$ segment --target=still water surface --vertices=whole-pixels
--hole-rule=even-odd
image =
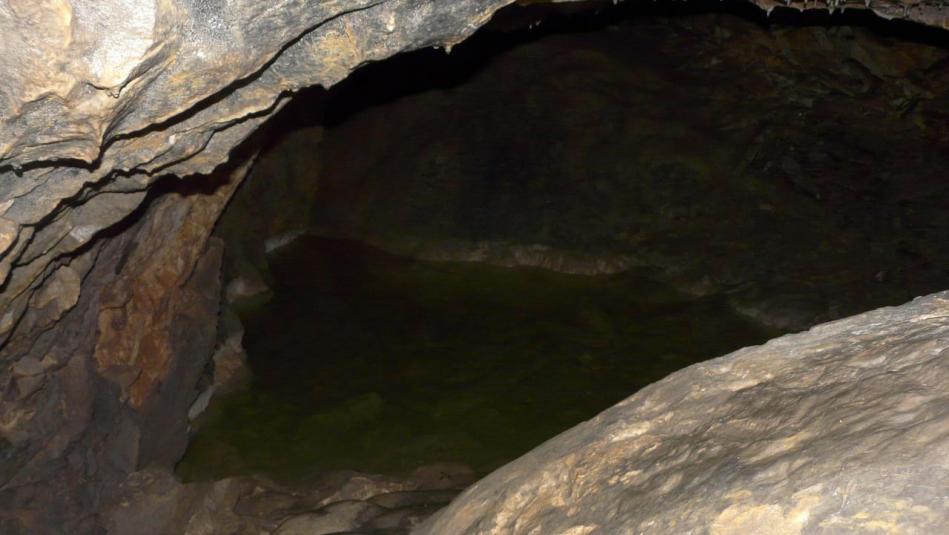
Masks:
[[[245,342],[253,377],[247,385],[212,402],[178,471],[188,481],[254,473],[293,483],[328,470],[345,469],[396,474],[436,461],[463,462],[484,474],[632,394],[636,390],[680,368],[749,345],[760,343],[776,334],[732,313],[721,297],[687,297],[639,273],[599,276],[568,275],[534,268],[505,268],[473,263],[433,262],[399,258],[357,243],[309,237],[281,249],[271,261],[277,284],[270,302],[244,314]]]

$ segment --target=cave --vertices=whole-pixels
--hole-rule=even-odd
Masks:
[[[0,92],[0,251],[0,371],[0,533],[156,534],[755,533],[940,533],[949,522],[949,248],[948,232],[949,111],[949,11],[937,2],[654,2],[494,0],[387,0],[344,2],[116,2],[0,0],[0,59],[9,81]]]

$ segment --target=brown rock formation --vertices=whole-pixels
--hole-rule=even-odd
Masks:
[[[179,194],[156,196],[146,208],[138,208],[160,176],[209,173],[228,158],[229,152],[301,87],[333,84],[361,64],[412,48],[457,42],[475,30],[504,0],[488,0],[450,3],[394,1],[337,2],[47,1],[5,0],[0,7],[0,68],[8,76],[0,94],[0,212],[0,271],[5,279],[0,299],[0,380],[5,388],[0,413],[0,531],[7,533],[73,530],[91,531],[101,524],[95,512],[129,473],[153,463],[168,468],[180,455],[186,439],[187,409],[197,395],[196,383],[211,353],[218,309],[220,246],[206,239],[234,183],[215,189],[215,178],[193,177]]]

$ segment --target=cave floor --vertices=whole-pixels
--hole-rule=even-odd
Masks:
[[[278,284],[269,302],[243,314],[252,379],[243,387],[213,400],[178,471],[188,481],[253,473],[286,482],[300,482],[330,470],[351,469],[397,475],[432,462],[461,462],[484,474],[679,368],[770,338],[776,333],[737,316],[720,297],[689,297],[636,272],[598,276],[569,275],[535,268],[506,268],[474,263],[421,261],[394,256],[355,242],[307,237],[278,251],[271,266]]]

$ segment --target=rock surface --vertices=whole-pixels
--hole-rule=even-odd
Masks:
[[[300,488],[291,488],[253,477],[235,477],[212,482],[182,484],[164,469],[149,469],[133,473],[123,482],[119,499],[107,504],[105,514],[107,532],[117,534],[256,535],[261,533],[315,535],[363,530],[392,535],[401,535],[447,503],[472,481],[471,470],[457,466],[426,466],[408,477],[398,478],[351,472],[330,473]],[[450,476],[440,479],[432,478],[430,471]]]
[[[74,529],[82,533],[95,531],[97,503],[115,491],[115,485],[143,465],[171,465],[182,455],[187,442],[187,412],[196,396],[195,387],[203,373],[214,342],[221,290],[219,276],[223,248],[220,241],[209,239],[210,231],[234,184],[221,186],[212,196],[172,190],[149,201],[141,219],[65,262],[59,270],[76,270],[84,280],[80,297],[62,312],[59,300],[45,306],[64,314],[35,337],[13,337],[5,348],[6,354],[22,354],[0,402],[0,414],[4,418],[0,500],[5,514],[0,518],[0,533],[43,533]],[[31,375],[16,377],[18,369],[27,369]],[[29,314],[23,322],[41,316]]]
[[[320,184],[317,197],[283,194],[284,206],[307,205],[314,234],[360,240],[403,256],[537,266],[574,273],[609,273],[637,266],[688,294],[724,294],[736,311],[779,329],[796,330],[881,306],[898,304],[949,287],[949,248],[941,237],[949,232],[949,184],[944,179],[949,153],[931,149],[945,144],[949,131],[939,118],[949,113],[949,79],[941,67],[949,56],[947,48],[860,25],[855,17],[842,26],[785,26],[723,7],[724,13],[643,14],[641,5],[597,17],[548,20],[534,30],[511,33],[494,21],[451,56],[421,52],[366,69],[332,90],[324,100],[299,99],[281,119],[323,114],[310,120],[327,128],[295,129],[261,159],[284,163],[256,169],[238,198],[280,194],[307,179]],[[253,227],[260,211],[248,210],[247,224]],[[383,83],[402,74],[407,81],[400,86]]]
[[[0,93],[0,261],[0,530],[4,533],[96,532],[107,521],[96,514],[129,474],[149,465],[170,467],[180,457],[187,439],[188,413],[197,398],[214,345],[220,294],[221,244],[208,236],[241,173],[226,170],[181,181],[159,179],[211,173],[300,87],[334,84],[360,65],[410,49],[459,42],[486,20],[506,0],[473,0],[448,3],[408,0],[330,2],[167,0],[0,0],[0,67],[6,78]],[[237,152],[238,164],[249,163],[247,151]]]
[[[792,534],[823,533],[941,533],[949,523],[949,293],[940,293],[897,308],[886,308],[824,325],[684,369],[647,388],[591,420],[564,433],[478,482],[415,534],[558,533],[583,534],[631,533]]]

